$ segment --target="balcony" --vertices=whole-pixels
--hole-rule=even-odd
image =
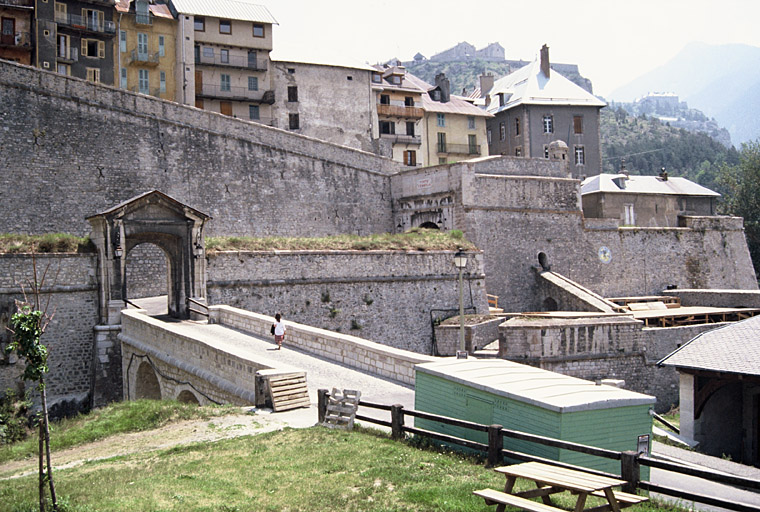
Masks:
[[[167,91],[161,92],[160,87],[148,88],[147,89],[143,88],[142,89],[138,86],[134,86],[128,89],[132,92],[158,97],[162,94],[166,95]]]
[[[58,61],[66,63],[71,64],[78,61],[78,48],[74,47],[63,47],[59,46],[57,50],[56,56]]]
[[[220,99],[234,101],[246,101],[255,103],[274,104],[274,91],[254,91],[244,87],[223,87],[219,85],[203,84],[199,89],[196,85],[196,98]]]
[[[8,35],[4,34],[0,35],[0,47],[10,47],[23,48],[31,50],[32,45],[31,34],[28,32],[17,32],[14,34],[10,34]]]
[[[404,144],[421,145],[421,136],[417,135],[406,135],[384,134],[380,134],[381,139],[390,140],[394,144]]]
[[[378,116],[395,117],[407,118],[422,119],[424,115],[423,109],[418,107],[412,107],[382,104],[377,104],[377,108]]]
[[[440,142],[437,146],[438,153],[454,154],[477,155],[481,154],[481,145],[459,144],[440,144]]]
[[[266,71],[268,66],[268,59],[258,59],[250,58],[246,56],[232,55],[223,60],[221,55],[216,53],[212,56],[196,56],[195,61],[195,65],[202,65],[226,67],[259,71]]]
[[[152,17],[148,14],[136,14],[135,17],[135,23],[139,25],[152,25]]]
[[[91,19],[88,19],[80,15],[70,14],[64,14],[56,13],[55,18],[56,23],[60,26],[70,27],[80,31],[98,34],[114,35],[116,31],[115,23],[111,21],[105,21],[101,23]]]
[[[158,65],[160,56],[159,51],[152,54],[148,53],[139,52],[136,50],[131,50],[129,62],[130,66],[133,64],[143,66],[153,67]]]
[[[26,10],[34,8],[34,0],[0,0],[0,7],[5,7],[16,8]]]

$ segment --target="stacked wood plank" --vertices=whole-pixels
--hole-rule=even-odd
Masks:
[[[278,412],[301,407],[309,407],[310,403],[305,372],[298,372],[294,373],[286,373],[265,375],[268,384],[267,387],[271,400],[273,411]]]
[[[343,393],[334,387],[329,397],[324,421],[322,425],[333,428],[338,428],[353,429],[353,425],[355,417],[359,404],[361,392],[357,390],[343,390]]]

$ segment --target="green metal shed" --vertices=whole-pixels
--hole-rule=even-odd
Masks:
[[[638,435],[652,433],[652,420],[648,410],[657,402],[654,397],[588,381],[501,359],[453,359],[416,365],[415,382],[415,409],[483,424],[499,424],[506,428],[617,451],[636,450]],[[616,474],[620,474],[620,462],[506,437],[503,445],[507,449]],[[417,418],[414,423],[418,427],[487,444],[487,434]],[[642,478],[648,478],[648,468],[642,466]]]

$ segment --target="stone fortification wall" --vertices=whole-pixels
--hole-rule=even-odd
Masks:
[[[366,338],[387,345],[424,354],[432,354],[433,320],[458,313],[458,274],[453,265],[453,251],[423,252],[355,251],[275,251],[271,252],[230,252],[211,254],[208,258],[208,302],[213,305],[224,304],[272,316],[280,311],[287,320]],[[484,286],[482,253],[470,253],[465,281],[465,305],[468,313],[486,313],[488,309]]]
[[[682,305],[687,306],[724,307],[737,307],[760,308],[760,291],[756,290],[731,290],[725,289],[721,290],[711,289],[704,290],[694,289],[670,289],[662,291],[662,294],[679,297]]]
[[[625,380],[625,388],[657,397],[657,410],[663,413],[679,402],[678,373],[672,368],[661,368],[656,365],[657,361],[702,332],[713,329],[723,324],[710,324],[668,328],[642,328],[643,323],[625,315],[602,315],[579,318],[565,317],[520,316],[510,319],[499,326],[499,338],[500,356],[512,360],[529,364],[560,373],[594,381],[609,378]]]
[[[16,212],[0,219],[0,232],[61,232],[88,234],[89,227],[84,218],[154,188],[214,217],[207,235],[252,235],[315,236],[347,232],[362,234],[392,231],[389,174],[399,169],[401,164],[383,158],[276,129],[177,104],[7,62],[0,62],[0,145],[3,149],[3,171],[0,181],[1,196],[5,210]]]
[[[87,406],[94,358],[99,356],[93,352],[93,326],[98,322],[98,294],[95,274],[96,256],[89,254],[56,254],[52,255],[35,255],[39,278],[46,272],[41,299],[41,308],[54,316],[40,340],[48,347],[50,372],[46,378],[49,402],[52,406],[61,398],[73,399],[75,403],[61,406],[70,407],[74,410]],[[29,292],[33,274],[33,260],[31,255],[21,254],[0,254],[0,350],[10,341],[11,334],[6,328],[12,315],[15,311],[14,299],[23,300],[20,284]],[[0,393],[9,388],[16,389],[24,366],[23,362],[0,353]],[[35,388],[33,383],[25,383],[28,389]]]
[[[434,361],[439,358],[393,348],[351,335],[341,334],[283,320],[287,328],[286,343],[306,351],[357,369],[410,385],[414,385],[414,365]],[[275,319],[271,316],[263,315],[225,306],[211,306],[210,311],[210,321],[234,328],[260,336],[270,336],[270,328]]]

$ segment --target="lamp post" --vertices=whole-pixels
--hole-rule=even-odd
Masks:
[[[463,272],[467,263],[467,256],[460,247],[454,257],[454,264],[459,272],[459,317],[460,321],[459,338],[459,350],[457,353],[457,358],[467,358],[467,353],[465,350],[464,323],[463,289]]]

